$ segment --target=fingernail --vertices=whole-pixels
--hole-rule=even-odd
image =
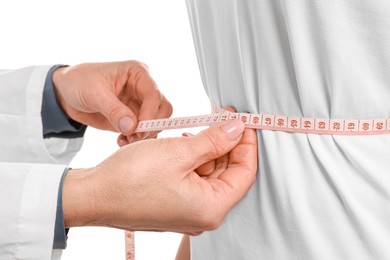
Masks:
[[[226,121],[221,127],[222,130],[227,133],[227,134],[231,140],[235,140],[239,137],[240,137],[243,132],[245,128],[245,127],[244,123],[240,120],[232,120],[230,121]]]
[[[128,144],[129,143],[125,140],[121,139],[122,140],[118,140],[118,142],[117,142],[120,148],[121,147],[122,147]]]
[[[141,139],[144,139],[148,137],[150,133],[151,132],[140,132],[138,133],[135,134]]]
[[[119,128],[122,133],[127,134],[129,133],[134,125],[134,121],[129,117],[122,117],[119,122]]]
[[[117,140],[117,144],[121,147],[127,144],[128,143],[127,141],[127,137],[121,134],[121,135],[118,136]]]
[[[134,135],[130,136],[127,137],[127,142],[130,143],[136,142],[140,140],[140,138],[138,136]]]
[[[184,132],[183,134],[182,132],[182,136],[185,137],[195,136],[191,133]]]

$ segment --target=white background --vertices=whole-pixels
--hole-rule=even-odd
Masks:
[[[151,74],[162,91],[174,106],[174,116],[205,114],[210,113],[210,105],[202,86],[184,1],[138,0],[112,0],[108,1],[90,0],[69,0],[65,1],[51,0],[12,0],[0,2],[0,69],[17,69],[25,66],[47,64],[75,64],[87,62],[113,61],[135,59],[145,62],[149,66]],[[69,235],[68,246],[63,255],[63,259],[125,259],[123,231],[106,228],[89,227],[87,228],[72,228]],[[136,232],[136,260],[163,259],[174,259],[181,235],[170,233],[156,233]],[[70,166],[76,168],[94,166],[116,150],[116,134],[88,128],[83,148]],[[163,132],[162,136],[179,136],[181,131]]]

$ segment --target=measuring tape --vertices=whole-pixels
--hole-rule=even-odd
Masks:
[[[390,118],[378,119],[330,119],[320,118],[298,117],[286,116],[267,114],[237,113],[226,111],[207,115],[149,120],[140,121],[135,132],[147,132],[196,127],[213,125],[227,120],[240,119],[248,128],[299,133],[330,135],[367,135],[390,134]]]
[[[125,246],[126,256],[126,260],[135,260],[135,253],[134,236],[134,232],[125,230]]]

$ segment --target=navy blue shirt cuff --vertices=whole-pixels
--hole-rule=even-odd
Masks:
[[[86,131],[86,126],[68,118],[58,103],[55,94],[54,84],[52,78],[55,71],[59,68],[65,65],[56,65],[51,68],[47,74],[44,87],[41,114],[42,117],[43,133],[44,138],[54,137],[63,138],[75,138],[82,137]],[[62,189],[64,177],[69,169],[66,169],[59,184],[57,203],[56,217],[54,234],[53,245],[53,249],[66,249],[67,235],[69,229],[65,229],[62,204]]]
[[[83,136],[86,130],[86,126],[73,120],[68,118],[58,103],[56,98],[53,80],[52,81],[53,74],[58,68],[66,66],[64,65],[56,65],[51,68],[48,72],[46,77],[43,94],[42,107],[41,114],[42,118],[43,130],[43,136],[46,138],[52,137],[67,138],[78,138]]]
[[[62,199],[62,193],[63,181],[65,176],[69,170],[67,167],[64,172],[60,181],[59,186],[57,202],[56,218],[55,222],[55,226],[53,244],[53,249],[65,249],[67,245],[67,236],[69,229],[66,229],[65,227],[63,214]]]

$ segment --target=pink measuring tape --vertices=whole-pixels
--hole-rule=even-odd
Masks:
[[[145,120],[139,122],[135,132],[144,132],[159,131],[171,129],[191,128],[193,127],[208,126],[228,120],[239,119],[244,122],[247,128],[310,134],[335,135],[367,135],[390,134],[390,118],[376,119],[330,119],[286,116],[267,114],[235,113],[223,110],[213,114],[207,115],[184,117],[159,119],[151,120]],[[134,247],[134,234],[126,230],[126,260],[135,260]]]
[[[134,232],[125,230],[125,246],[126,256],[126,260],[135,260],[135,253],[134,236]]]
[[[244,122],[247,128],[288,132],[312,134],[339,135],[367,135],[390,134],[390,118],[378,119],[330,119],[318,118],[296,117],[266,114],[236,113],[224,111],[208,115],[173,118],[140,121],[135,132],[142,132],[159,131],[171,129],[189,128],[203,126],[208,126],[228,120],[233,119],[239,119]]]

